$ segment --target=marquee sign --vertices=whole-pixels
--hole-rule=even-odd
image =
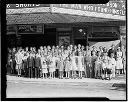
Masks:
[[[6,4],[6,9],[12,9],[25,8],[29,8],[42,7],[50,7],[50,4]]]
[[[49,12],[50,10],[50,4],[6,4],[6,14],[14,14],[27,13],[34,13],[45,12]]]
[[[96,17],[107,18],[112,19],[116,19],[125,20],[126,18],[126,9],[124,0],[122,3],[121,0],[119,1],[113,0],[106,4],[52,4],[52,12],[59,13],[69,14],[78,15],[87,16]]]

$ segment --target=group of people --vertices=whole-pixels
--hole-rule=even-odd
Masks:
[[[116,50],[114,45],[112,45],[112,48],[108,49],[106,47],[102,47],[100,46],[98,50],[94,45],[91,50],[89,46],[84,47],[83,45],[79,44],[77,45],[70,45],[66,47],[62,46],[41,46],[37,49],[36,47],[30,47],[30,49],[27,47],[23,49],[24,48],[19,47],[18,49],[14,48],[12,50],[8,48],[8,55],[7,68],[10,68],[10,73],[13,74],[17,74],[18,77],[22,77],[20,76],[23,75],[26,77],[33,78],[61,78],[59,79],[67,78],[67,79],[71,78],[75,79],[76,78],[94,78],[107,79],[109,80],[113,78],[118,74],[124,74],[125,72],[125,58],[126,56],[124,50],[123,52],[123,47],[118,47]]]

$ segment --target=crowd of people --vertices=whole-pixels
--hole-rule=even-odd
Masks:
[[[37,49],[36,47],[26,47],[24,48],[20,47],[16,49],[17,48],[8,49],[8,55],[7,68],[10,68],[10,72],[11,74],[15,74],[19,77],[24,76],[24,77],[35,78],[57,78],[61,79],[65,78],[69,79],[70,78],[74,79],[79,78],[98,78],[103,80],[105,79],[109,80],[113,78],[118,74],[124,74],[126,69],[126,57],[123,46],[120,48],[119,46],[116,50],[114,45],[113,44],[109,50],[105,47],[100,46],[98,49],[94,45],[91,50],[89,46],[84,46],[80,44],[76,45],[70,45],[66,47],[62,46],[41,46]]]

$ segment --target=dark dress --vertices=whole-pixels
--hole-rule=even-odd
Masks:
[[[15,74],[16,70],[16,65],[15,56],[16,52],[12,52],[11,55],[12,62],[9,64],[11,64],[12,74]]]

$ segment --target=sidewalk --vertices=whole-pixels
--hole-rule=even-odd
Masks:
[[[37,79],[33,78],[29,79],[31,78],[20,77],[7,75],[7,81],[9,82],[13,82],[11,81],[15,82],[13,81],[18,82],[20,81],[21,82],[38,83],[42,83],[53,84],[68,84],[66,83],[74,84],[89,83],[100,83],[104,84],[102,83],[107,84],[108,83],[109,84],[113,84],[117,83],[118,84],[123,83],[121,84],[126,84],[126,80],[124,79],[116,79],[108,80],[94,79],[90,78],[76,79],[57,79],[59,78],[51,79],[43,79],[39,78]]]

